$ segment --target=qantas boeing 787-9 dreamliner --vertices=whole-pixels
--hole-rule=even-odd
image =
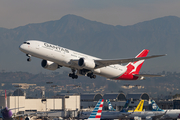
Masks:
[[[63,66],[71,68],[72,72],[72,73],[69,74],[69,77],[76,79],[78,78],[78,75],[82,75],[87,76],[91,78],[96,78],[96,74],[110,79],[121,80],[141,80],[145,78],[143,77],[158,77],[163,75],[139,74],[140,69],[145,59],[148,59],[156,57],[165,56],[163,55],[159,55],[147,56],[149,50],[145,49],[141,52],[134,58],[124,59],[102,59],[91,56],[78,52],[62,47],[48,43],[40,41],[34,40],[29,40],[20,45],[19,49],[27,55],[28,57],[27,61],[31,61],[31,56],[33,56],[42,59],[41,66],[46,69],[51,70],[55,70]],[[122,63],[127,63],[127,65],[122,65]]]

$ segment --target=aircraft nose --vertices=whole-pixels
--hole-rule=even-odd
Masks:
[[[180,114],[179,113],[178,118],[180,118]]]
[[[19,49],[22,51],[24,47],[24,45],[23,44],[19,46]]]
[[[8,113],[8,118],[11,118],[13,114],[11,110],[9,110]]]

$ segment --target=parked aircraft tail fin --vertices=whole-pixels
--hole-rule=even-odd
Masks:
[[[5,105],[7,108],[7,98],[6,89],[5,92]]]
[[[122,110],[120,111],[123,112],[127,112],[129,108],[130,100],[127,100]]]
[[[138,112],[143,111],[144,100],[141,100],[138,105],[134,111],[134,112]]]
[[[145,60],[138,60],[140,61],[131,62],[126,65],[127,69],[127,72],[130,74],[139,74],[139,72]],[[135,58],[146,57],[149,51],[150,50],[145,49],[139,53]]]
[[[116,111],[113,107],[109,99],[106,100],[108,104],[108,109],[111,111]]]
[[[89,120],[100,120],[103,106],[104,99],[100,99],[99,101],[92,112],[91,113],[91,114],[88,119]]]
[[[156,104],[154,100],[151,100],[152,110],[153,111],[165,111],[161,109],[160,109],[157,104]]]

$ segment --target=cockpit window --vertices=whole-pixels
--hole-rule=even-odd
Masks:
[[[30,45],[30,43],[28,42],[24,42],[24,44],[26,44]]]

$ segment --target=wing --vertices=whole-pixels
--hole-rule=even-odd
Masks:
[[[108,59],[94,60],[94,61],[96,65],[95,69],[99,68],[104,67],[115,64],[119,64],[131,62],[135,62],[136,61],[148,59],[157,57],[166,56],[166,54],[164,55],[156,55],[145,57],[132,58],[126,59]],[[73,58],[70,62],[71,64],[76,66],[77,64],[78,66],[78,60],[77,59],[73,60]]]
[[[25,107],[20,107],[18,108],[12,108],[8,110],[20,109]]]
[[[18,117],[31,116],[35,115],[42,114],[55,113],[60,111],[47,111],[45,112],[37,112],[25,114],[19,114],[12,116],[14,117]]]
[[[133,115],[134,111],[132,112],[122,112],[122,117],[129,117],[132,113]]]
[[[156,119],[159,118],[159,119],[163,119],[164,115],[166,115],[167,111],[167,109],[164,113],[156,115],[156,114],[153,116],[152,117]]]
[[[97,65],[98,65],[98,69],[99,67],[103,67],[115,64],[119,64],[131,62],[135,62],[136,61],[148,59],[158,57],[164,56],[167,54],[163,55],[156,55],[145,57],[132,58],[126,59],[120,59],[112,60],[114,59],[110,60],[94,60]]]

